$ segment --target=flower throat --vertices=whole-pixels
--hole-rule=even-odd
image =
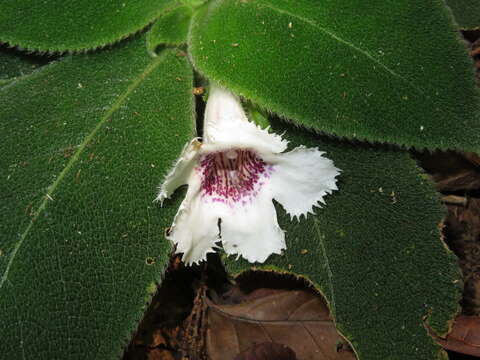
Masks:
[[[248,200],[252,200],[257,194],[258,190],[264,183],[261,181],[262,177],[269,177],[272,167],[268,165],[251,150],[239,149],[231,149],[231,150],[207,154],[202,157],[199,170],[202,177],[202,196],[210,198],[214,202],[220,202],[232,204],[240,202],[245,205]]]

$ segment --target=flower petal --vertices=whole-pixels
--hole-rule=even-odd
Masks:
[[[215,244],[219,239],[218,217],[215,211],[211,211],[202,199],[200,190],[201,186],[200,178],[197,174],[192,174],[186,196],[181,205],[175,217],[169,234],[167,238],[177,245],[176,253],[183,253],[182,260],[188,265],[194,264],[206,259],[207,253],[214,252]]]
[[[281,254],[281,250],[286,248],[284,231],[278,225],[276,212],[270,192],[263,188],[252,202],[245,205],[239,205],[232,208],[224,206],[221,216],[221,237],[224,249],[227,254],[237,254],[250,262],[263,262],[272,254]]]
[[[163,203],[164,199],[169,198],[177,188],[188,183],[188,180],[198,160],[199,151],[201,144],[198,139],[194,139],[186,144],[179,158],[174,166],[166,176],[160,187],[159,192],[155,200]]]
[[[208,152],[224,150],[228,148],[252,148],[259,152],[267,152],[278,153],[282,152],[286,149],[288,142],[278,135],[273,133],[269,133],[267,129],[262,129],[249,121],[237,96],[227,90],[215,85],[211,85],[209,96],[206,107],[204,125],[204,151]]]
[[[326,194],[330,194],[333,190],[337,190],[336,177],[340,174],[340,170],[334,166],[333,161],[322,156],[324,153],[315,148],[308,148],[300,146],[287,153],[281,154],[274,154],[264,160],[274,165],[274,170],[271,176],[270,182],[273,198],[277,200],[292,217],[299,217],[313,212],[313,206],[321,207],[320,203],[325,204],[323,199]]]

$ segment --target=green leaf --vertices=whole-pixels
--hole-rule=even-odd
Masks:
[[[451,9],[460,28],[465,29],[480,29],[480,5],[477,1],[469,0],[446,0],[447,4]]]
[[[43,65],[44,65],[54,58],[28,55],[0,45],[0,87],[19,77],[27,75]]]
[[[290,220],[281,207],[277,206],[280,227],[286,231],[287,250],[283,256],[273,255],[263,264],[256,264],[253,268],[259,270],[273,270],[302,276],[310,280],[327,298],[338,329],[353,345],[360,360],[409,359],[436,359],[442,356],[440,349],[429,336],[423,325],[424,318],[437,333],[444,334],[448,331],[448,321],[456,315],[462,287],[461,276],[454,256],[440,240],[439,225],[444,213],[435,190],[430,182],[406,153],[386,148],[375,148],[364,145],[344,143],[309,134],[301,130],[275,122],[273,128],[276,133],[286,132],[286,137],[296,146],[302,144],[322,150],[342,171],[339,177],[339,190],[326,197],[326,205],[299,222]],[[252,268],[252,264],[229,257],[224,259],[228,272],[237,274]]]
[[[191,18],[193,14],[193,10],[191,7],[185,6],[179,6],[168,12],[158,19],[147,35],[147,46],[149,50],[153,52],[159,45],[172,45],[176,46],[184,44],[187,42],[187,36]]]
[[[181,199],[181,194],[162,208],[153,202],[159,185],[193,131],[192,70],[185,56],[177,56],[176,50],[167,50],[155,58],[148,56],[144,37],[107,51],[67,58],[44,68],[1,90],[0,131],[2,135],[0,165],[2,172],[0,187],[2,198],[0,202],[0,319],[0,352],[5,359],[27,358],[32,359],[118,359],[124,345],[134,330],[161,277],[168,261],[171,245],[164,238],[164,229],[170,225]]]
[[[337,135],[371,141],[387,142],[421,148],[452,148],[478,150],[480,141],[480,97],[475,85],[472,62],[459,38],[448,10],[440,0],[418,1],[414,0],[332,1],[290,0],[224,1],[214,0],[197,12],[192,21],[190,49],[194,65],[203,75],[231,89],[267,109],[312,129]]]
[[[191,7],[192,8],[197,8],[201,6],[210,0],[180,0],[180,2],[187,6]]]
[[[69,51],[76,51],[95,48],[116,42],[140,30],[146,26],[177,1],[172,0],[138,0],[134,1],[118,0],[99,1],[91,0],[70,1],[56,0],[39,1],[35,0],[5,0],[0,3],[0,41],[19,46],[25,49],[56,52]]]

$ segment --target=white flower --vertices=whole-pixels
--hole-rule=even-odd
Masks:
[[[180,158],[161,186],[157,200],[163,202],[180,186],[188,184],[187,194],[180,207],[167,237],[176,244],[176,253],[183,253],[183,261],[188,264],[197,263],[205,259],[207,254],[217,248],[220,240],[226,253],[240,255],[251,262],[264,262],[272,253],[279,254],[286,248],[284,231],[278,225],[276,212],[272,199],[277,200],[292,218],[313,213],[313,207],[324,203],[324,196],[337,189],[335,177],[339,174],[339,169],[317,149],[300,146],[284,154],[288,142],[281,137],[257,126],[248,120],[238,98],[230,92],[217,86],[211,86],[205,113],[203,144],[195,139],[185,146]]]

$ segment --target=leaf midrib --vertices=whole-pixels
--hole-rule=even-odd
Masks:
[[[109,108],[97,124],[85,138],[83,142],[77,147],[77,149],[56,179],[49,187],[39,207],[35,210],[35,214],[30,221],[28,225],[16,243],[12,251],[4,272],[0,280],[0,291],[8,278],[9,272],[19,250],[39,217],[47,207],[48,203],[54,200],[52,196],[55,191],[67,174],[78,161],[83,151],[110,118],[121,106],[132,92],[140,86],[140,85],[156,67],[158,67],[165,57],[167,52],[164,51],[145,67],[145,68],[131,83],[126,89]]]
[[[276,7],[268,2],[260,1],[263,6],[281,14],[287,15],[299,20],[319,30],[328,36],[337,41],[351,48],[365,57],[372,61],[394,77],[398,78],[406,83],[420,94],[425,95],[425,92],[419,87],[415,84],[398,73],[372,55],[367,51],[344,39],[336,34],[330,30],[319,25],[314,21],[312,20],[293,13],[287,10],[281,9]]]
[[[315,231],[318,237],[319,242],[321,246],[327,272],[328,280],[330,291],[330,299],[327,300],[330,305],[329,307],[331,311],[332,316],[336,318],[336,311],[335,294],[333,282],[333,275],[324,242],[326,237],[322,235],[317,217],[313,219]]]

